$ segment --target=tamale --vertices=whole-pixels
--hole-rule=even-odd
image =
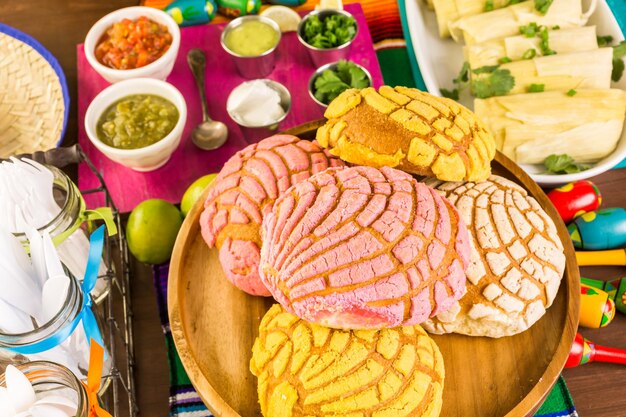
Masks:
[[[626,110],[626,91],[618,89],[580,89],[572,95],[561,92],[550,92],[514,95],[474,100],[474,112],[495,136],[497,148],[516,162],[522,164],[534,164],[541,163],[551,154],[567,153],[577,162],[594,162],[610,154],[615,148],[621,136]]]
[[[562,29],[584,26],[593,10],[583,13],[581,0],[554,0],[545,14],[543,14],[536,10],[534,0],[524,2],[489,12],[476,15],[463,17],[449,25],[450,31],[453,38],[458,41],[463,39],[467,45],[484,42],[495,39],[517,35],[521,26],[533,23],[551,28],[558,26]]]
[[[540,38],[536,36],[531,38],[521,35],[464,46],[465,57],[471,68],[477,68],[485,66],[498,65],[501,59],[507,58],[513,61],[521,60],[531,49],[535,51],[537,57],[542,56],[543,52],[540,46]],[[567,29],[553,30],[548,31],[550,49],[559,54],[594,50],[598,48],[595,26],[586,26]]]
[[[579,52],[568,54],[559,54],[518,61],[501,65],[500,69],[509,70],[515,81],[514,87],[507,94],[515,94],[526,93],[532,85],[539,86],[544,91],[561,91],[565,92],[571,89],[608,89],[611,85],[611,79],[613,55],[613,48],[602,48],[591,51]],[[472,72],[472,82],[477,82],[490,76],[490,73],[477,75]]]
[[[463,17],[476,15],[485,12],[487,0],[426,0],[431,2],[436,14],[439,31],[439,35],[443,38],[450,36],[449,24]],[[502,8],[509,4],[510,0],[493,0],[493,9]]]

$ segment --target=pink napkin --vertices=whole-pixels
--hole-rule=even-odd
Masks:
[[[236,123],[231,120],[226,111],[226,100],[231,91],[245,80],[239,76],[229,55],[222,48],[219,40],[224,24],[187,27],[181,30],[181,45],[175,66],[167,80],[180,90],[187,102],[188,114],[182,141],[168,163],[160,169],[146,173],[137,172],[111,161],[91,145],[84,128],[84,117],[88,106],[92,99],[109,84],[94,71],[86,60],[83,45],[77,45],[79,143],[103,176],[114,202],[121,212],[128,212],[145,199],[160,198],[176,204],[180,201],[185,190],[194,180],[203,175],[219,171],[224,163],[237,151],[248,145]],[[292,96],[292,105],[290,113],[280,126],[281,130],[296,126],[323,117],[323,109],[310,98],[308,91],[308,81],[315,69],[306,50],[299,42],[294,31],[283,35],[279,48],[276,69],[267,77],[286,85]],[[206,87],[209,111],[213,119],[223,121],[229,127],[229,138],[225,145],[215,151],[204,151],[195,147],[189,138],[191,131],[202,119],[199,95],[186,60],[187,52],[193,48],[202,48],[207,56]],[[349,59],[367,68],[373,77],[375,87],[382,85],[382,76],[365,18],[360,4],[346,5],[346,10],[353,14],[359,26],[358,34],[351,48]],[[86,190],[99,186],[97,179],[85,165],[79,166],[79,189]],[[88,194],[85,198],[90,208],[104,203],[93,196]]]

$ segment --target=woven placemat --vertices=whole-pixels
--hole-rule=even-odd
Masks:
[[[66,106],[61,81],[54,68],[38,51],[26,43],[6,33],[0,33],[0,158],[5,158],[13,154],[30,153],[55,147],[61,138],[65,124]]]

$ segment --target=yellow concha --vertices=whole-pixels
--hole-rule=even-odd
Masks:
[[[250,366],[252,373],[258,377],[258,391],[262,414],[266,417],[345,416],[358,417],[437,417],[441,411],[444,375],[443,359],[437,345],[420,326],[413,326],[375,331],[347,331],[330,329],[304,321],[282,309],[281,305],[274,305],[267,313],[261,322],[259,336],[255,342]]]
[[[431,95],[413,88],[384,86],[377,89],[371,88],[346,90],[330,103],[325,113],[328,122],[317,131],[317,140],[321,146],[328,148],[331,153],[350,163],[379,167],[388,166],[416,174],[434,177],[447,181],[482,181],[489,177],[491,171],[490,164],[495,155],[495,140],[475,114],[455,101]]]

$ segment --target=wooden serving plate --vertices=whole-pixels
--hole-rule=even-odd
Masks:
[[[446,373],[442,417],[525,417],[533,414],[556,381],[565,363],[576,332],[579,312],[579,273],[569,235],[556,211],[540,188],[523,170],[499,152],[492,164],[492,172],[518,182],[535,198],[555,222],[564,247],[567,260],[565,274],[557,297],[545,316],[527,331],[515,336],[497,339],[450,334],[433,337],[439,346],[444,358]],[[218,417],[261,417],[255,378],[249,371],[251,352],[261,318],[275,300],[250,296],[231,285],[223,275],[216,249],[209,249],[201,237],[199,221],[204,199],[200,200],[188,215],[178,236],[170,265],[168,306],[172,333],[180,356],[194,386],[209,409]],[[285,132],[304,138],[312,138],[323,121],[315,121]]]

